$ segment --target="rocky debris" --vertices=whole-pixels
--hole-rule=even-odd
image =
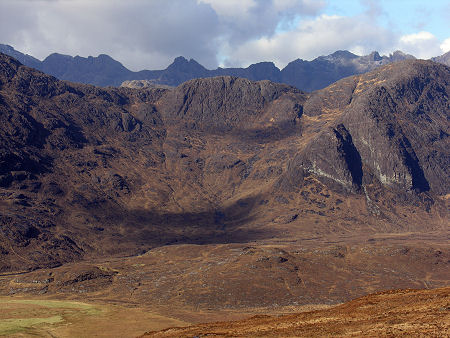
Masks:
[[[50,288],[54,288],[58,290],[58,292],[78,292],[80,293],[93,292],[104,289],[113,283],[113,279],[117,272],[106,269],[101,269],[97,267],[85,267],[72,272],[70,271],[60,274],[55,274],[51,283]]]
[[[129,80],[122,82],[123,83],[119,86],[122,87],[135,89],[154,88],[170,89],[174,87],[161,84],[159,84],[154,80]]]

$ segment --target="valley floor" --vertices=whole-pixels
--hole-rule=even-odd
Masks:
[[[141,334],[150,328],[154,330],[160,330],[168,327],[185,326],[189,323],[155,314],[146,308],[138,307],[130,307],[108,304],[100,302],[95,303],[91,302],[87,303],[65,300],[58,300],[39,297],[0,297],[0,336],[19,337],[37,336],[42,337],[133,337]]]
[[[70,337],[74,336],[127,337],[138,336],[148,332],[156,336],[190,337],[211,334],[215,336],[357,336],[369,331],[371,336],[408,335],[413,334],[441,337],[449,334],[450,314],[449,262],[450,256],[448,232],[434,233],[415,233],[381,234],[290,239],[282,238],[244,243],[198,245],[190,244],[170,245],[153,249],[139,256],[87,260],[51,268],[28,271],[7,272],[0,274],[0,335],[23,336]],[[181,329],[168,329],[174,327],[188,327]]]
[[[190,323],[156,314],[147,307],[134,307],[91,302],[86,303],[64,300],[53,300],[40,297],[0,297],[0,336],[17,337],[37,336],[42,337],[132,337],[139,336],[146,331],[145,337],[201,337],[205,336],[222,337],[321,337],[329,336],[352,337],[365,335],[372,336],[401,336],[446,337],[450,335],[450,287],[430,290],[393,290],[365,296],[337,306],[313,307],[304,307],[302,312],[282,315],[272,311],[271,315],[257,314],[259,309],[253,309],[254,313],[239,313],[232,311],[228,313],[203,313],[205,321],[216,317],[242,319],[235,321],[224,321],[188,326]],[[294,309],[277,309],[285,313]]]

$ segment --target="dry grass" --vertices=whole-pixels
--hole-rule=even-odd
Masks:
[[[168,329],[161,332],[147,333],[147,337],[191,337],[195,336],[232,337],[329,337],[333,336],[346,337],[368,336],[372,337],[387,336],[395,336],[448,337],[450,333],[450,287],[432,290],[400,290],[387,292],[366,296],[336,307],[329,309],[279,317],[257,316],[245,320],[232,322],[220,322],[208,324],[203,324],[185,328]]]
[[[184,322],[152,313],[142,308],[132,308],[115,305],[95,304],[90,304],[78,302],[41,299],[29,299],[13,297],[2,297],[0,301],[0,335],[15,336],[73,337],[130,337],[139,335],[149,329],[158,330],[173,326],[183,326],[189,324]]]

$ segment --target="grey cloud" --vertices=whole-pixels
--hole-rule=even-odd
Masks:
[[[84,56],[102,53],[106,53],[124,62],[126,66],[137,69],[148,68],[157,68],[177,56],[182,55],[195,58],[200,62],[208,66],[215,66],[217,45],[216,38],[219,33],[219,24],[217,14],[207,5],[198,3],[194,0],[159,0],[145,1],[141,0],[129,1],[106,0],[84,1],[55,1],[34,1],[0,2],[1,21],[0,26],[0,42],[11,44],[18,49],[24,50],[41,58],[45,57],[51,51]]]
[[[270,38],[262,38],[247,42],[232,52],[228,61],[231,64],[240,62],[246,64],[258,61],[274,61],[279,67],[283,67],[289,62],[299,57],[306,59],[311,59],[319,55],[325,55],[340,49],[348,49],[360,54],[367,54],[374,50],[386,53],[386,46],[392,46],[397,38],[391,33],[376,26],[369,18],[364,19],[332,16],[324,16],[313,19],[302,21],[295,30],[278,34]]]
[[[228,37],[230,44],[234,46],[262,36],[271,36],[275,34],[278,24],[283,21],[288,21],[298,16],[316,15],[326,4],[322,1],[315,1],[301,0],[291,1],[288,5],[281,7],[276,0],[258,0],[253,7],[250,7],[246,15],[231,17],[223,16],[219,18],[221,23],[222,34]]]
[[[400,36],[391,29],[382,28],[378,23],[380,16],[390,19],[378,2],[371,0],[360,0],[367,10],[357,17],[343,17],[317,16],[330,1],[320,0],[22,0],[0,0],[0,43],[7,43],[22,51],[42,59],[52,52],[85,56],[106,53],[133,70],[165,68],[176,57],[180,55],[194,59],[209,68],[215,68],[219,61],[228,66],[241,66],[260,61],[274,61],[280,66],[299,57],[306,59],[333,52],[338,49],[348,49],[358,53],[367,53],[371,51],[390,52],[397,46],[403,46],[424,52],[440,42],[432,39],[422,40],[420,46],[407,42],[400,45]]]
[[[0,43],[8,43],[20,50],[42,59],[52,52],[85,56],[107,53],[134,70],[146,68],[162,68],[168,65],[174,57],[181,55],[194,58],[201,63],[210,68],[217,66],[217,56],[224,51],[224,46],[235,49],[250,40],[266,36],[274,36],[278,23],[303,15],[315,15],[325,5],[325,1],[301,0],[257,0],[244,15],[228,16],[216,11],[209,3],[219,0],[126,0],[18,0],[14,1],[0,0]]]

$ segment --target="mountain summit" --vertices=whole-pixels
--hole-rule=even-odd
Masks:
[[[119,86],[122,82],[132,80],[147,80],[154,84],[176,86],[188,80],[196,78],[222,76],[234,76],[243,77],[254,81],[265,80],[288,84],[308,92],[324,88],[334,82],[348,76],[365,73],[385,64],[415,58],[398,50],[389,56],[380,56],[377,51],[365,56],[358,56],[348,51],[337,51],[327,56],[321,56],[311,61],[298,59],[289,63],[284,69],[280,70],[271,62],[262,62],[253,64],[246,68],[218,68],[214,70],[208,70],[193,59],[188,60],[181,56],[174,59],[173,63],[163,70],[144,70],[137,72],[130,71],[119,62],[106,55],[102,54],[97,57],[90,56],[86,58],[78,56],[74,57],[55,53],[48,57],[42,62],[28,55],[22,54],[9,45],[0,45],[0,51],[17,59],[27,66],[35,68],[60,79],[101,86]],[[446,63],[445,55],[432,59],[437,62]]]

